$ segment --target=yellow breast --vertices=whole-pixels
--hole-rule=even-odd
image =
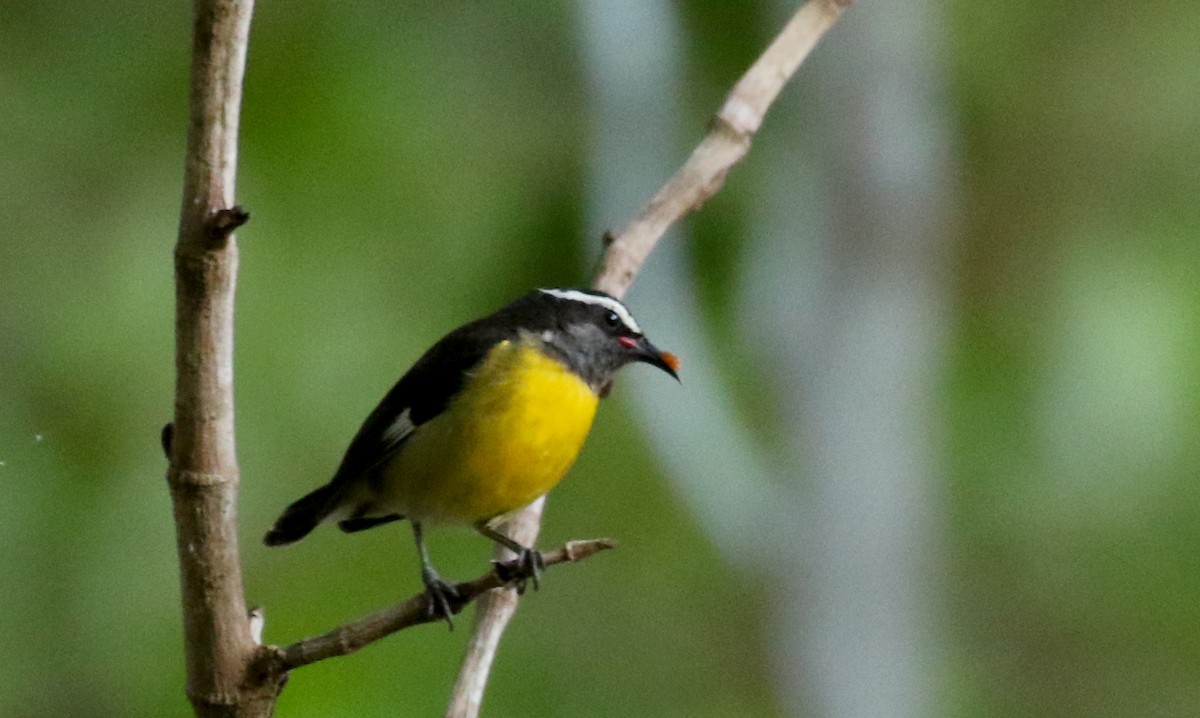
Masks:
[[[573,465],[590,429],[599,399],[585,382],[559,362],[548,357],[530,343],[505,341],[496,345],[466,381],[463,389],[442,414],[418,428],[382,473],[384,481],[375,502],[421,522],[477,523],[522,507],[549,491]]]

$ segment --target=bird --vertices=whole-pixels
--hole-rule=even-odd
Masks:
[[[537,549],[522,545],[497,529],[507,517],[549,492],[565,475],[578,457],[591,428],[599,400],[608,396],[618,370],[637,362],[653,365],[678,381],[679,358],[650,343],[625,304],[605,292],[571,288],[544,288],[531,291],[493,313],[456,328],[432,345],[390,389],[354,436],[331,480],[289,505],[263,538],[266,546],[292,545],[323,522],[334,521],[343,532],[353,533],[404,519],[409,520],[419,557],[431,618],[450,621],[458,594],[436,571],[425,544],[425,528],[437,525],[465,525],[516,554],[522,577],[529,576],[536,587],[543,560]]]

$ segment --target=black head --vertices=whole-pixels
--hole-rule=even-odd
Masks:
[[[678,380],[678,361],[672,354],[660,351],[647,339],[626,306],[614,297],[599,291],[575,289],[539,289],[523,297],[500,312],[510,313],[523,339],[537,343],[546,353],[562,361],[602,395],[606,394],[617,371],[628,363],[643,362],[658,367]]]

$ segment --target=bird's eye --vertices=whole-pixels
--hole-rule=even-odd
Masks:
[[[605,320],[606,324],[610,327],[616,327],[620,323],[620,319],[616,312],[610,311],[605,315]]]

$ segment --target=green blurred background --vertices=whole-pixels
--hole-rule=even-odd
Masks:
[[[582,459],[550,500],[542,543],[606,535],[620,539],[621,550],[553,573],[524,603],[502,645],[485,705],[486,715],[642,716],[875,715],[1030,716],[1200,716],[1200,311],[1200,41],[1200,4],[1181,0],[915,4],[884,26],[904,28],[903,42],[873,42],[868,15],[899,11],[859,2],[817,50],[724,192],[669,240],[694,289],[677,305],[648,307],[668,273],[651,265],[629,300],[648,332],[668,348],[701,341],[712,381],[697,381],[685,352],[683,385],[633,405],[653,377],[632,377],[603,408]],[[286,502],[327,479],[361,419],[421,350],[448,329],[535,286],[586,284],[605,228],[618,228],[683,158],[730,85],[782,23],[783,3],[752,9],[716,0],[653,4],[665,22],[620,24],[621,15],[602,3],[328,3],[300,0],[256,7],[245,89],[238,196],[254,217],[241,232],[236,363],[243,553],[248,600],[267,609],[266,641],[291,642],[411,594],[418,584],[408,532],[384,529],[349,538],[327,529],[289,550],[266,550],[258,539]],[[0,2],[0,534],[0,716],[186,715],[174,537],[158,434],[173,410],[172,250],[180,196],[190,38],[189,4],[136,1],[107,5],[64,1]],[[927,173],[932,241],[888,252],[925,299],[916,337],[913,427],[915,470],[895,545],[918,557],[902,648],[870,637],[886,616],[822,613],[821,585],[865,595],[805,551],[828,546],[835,570],[842,533],[822,530],[822,411],[838,397],[805,353],[820,335],[763,316],[823,316],[825,278],[871,286],[870,259],[908,214],[866,211],[846,234],[835,205],[862,189],[837,153],[844,145],[865,156],[898,148],[901,166]],[[439,715],[469,631],[409,630],[353,656],[296,671],[279,705],[280,716]],[[738,496],[697,495],[713,484],[685,466],[696,416],[670,417],[674,401],[708,392],[788,499],[778,517],[721,528],[697,506],[734,507]],[[600,106],[605,81],[596,28],[607,18],[671,50],[663,99],[672,132],[644,138],[636,102],[611,123]],[[656,145],[666,159],[619,173],[628,198],[611,205],[603,133]],[[476,536],[448,529],[431,540],[444,575],[477,575],[490,549]],[[893,676],[822,658],[841,621],[865,627],[852,648],[903,663]],[[797,238],[783,274],[744,272],[780,225]],[[851,93],[882,114],[857,140],[827,112]],[[887,526],[896,502],[865,492],[862,525]],[[836,695],[869,695],[881,684],[901,697],[887,712]],[[867,173],[868,198],[914,186]],[[888,85],[856,58],[913,71]],[[919,104],[917,131],[888,112],[903,103]],[[799,420],[789,391],[800,384],[815,402]],[[858,404],[889,400],[867,382]],[[774,561],[778,542],[800,558]],[[689,326],[674,310],[703,317]]]

